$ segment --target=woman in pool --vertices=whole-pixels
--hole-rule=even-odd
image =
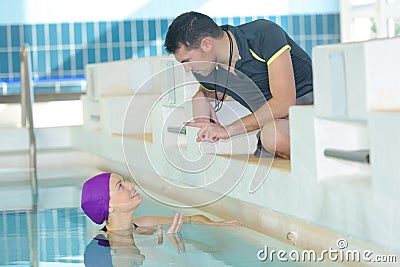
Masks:
[[[174,217],[158,216],[143,216],[135,217],[133,216],[138,206],[142,203],[142,199],[140,195],[135,189],[135,185],[126,181],[120,175],[113,173],[102,173],[91,178],[84,183],[82,190],[81,206],[86,215],[94,222],[101,225],[106,220],[106,225],[103,229],[105,232],[110,231],[115,231],[132,229],[133,231],[141,232],[139,228],[149,228],[158,226],[158,233],[160,233],[160,225],[165,224],[172,224],[166,234],[173,234],[179,232],[184,222],[195,222],[204,223],[209,225],[222,226],[237,226],[241,225],[237,220],[216,222],[203,215],[184,216],[184,214],[176,213]]]

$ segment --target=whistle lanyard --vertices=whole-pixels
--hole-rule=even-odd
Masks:
[[[230,73],[231,63],[232,63],[233,49],[233,41],[231,36],[227,29],[223,29],[227,34],[230,44],[230,50],[228,65],[228,71],[227,78],[223,94],[221,100],[219,100],[217,94],[217,90],[215,90],[215,112],[218,112],[222,107],[228,85]]]

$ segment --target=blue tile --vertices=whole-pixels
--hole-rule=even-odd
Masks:
[[[157,54],[157,46],[150,46],[150,56],[156,56]]]
[[[6,212],[4,211],[0,211],[0,222],[3,222],[3,218],[6,216]],[[1,237],[5,236],[5,231],[4,227],[0,227],[0,235]],[[0,246],[3,245],[2,243]],[[0,251],[4,251],[2,250],[0,250]]]
[[[72,86],[61,86],[60,91],[63,92],[82,92],[81,87],[79,86],[74,86],[70,85]]]
[[[331,39],[329,39],[328,42],[328,44],[334,44],[339,43],[339,40],[335,38]]]
[[[137,21],[136,22],[136,32],[137,36],[136,37],[136,41],[144,41],[144,36],[143,21],[139,20]]]
[[[27,225],[27,217],[26,219],[27,215],[26,212],[20,212],[19,215],[19,222],[21,226],[23,225]],[[28,234],[28,230],[27,227],[22,227],[20,230],[21,235],[26,235]]]
[[[70,37],[69,24],[67,23],[63,23],[61,24],[61,28],[62,44],[65,45],[66,45],[70,43]]]
[[[100,62],[104,62],[108,61],[108,49],[106,48],[100,48]]]
[[[45,37],[44,26],[43,24],[40,24],[36,25],[36,37],[37,45],[40,46],[44,46],[45,44]]]
[[[246,18],[245,16],[245,20],[246,24],[247,22],[251,22],[252,21],[252,17],[248,16]]]
[[[240,25],[241,24],[241,20],[240,17],[234,17],[233,20],[233,25],[236,26]]]
[[[0,73],[3,74],[7,74],[9,73],[8,64],[8,53],[6,52],[0,52]]]
[[[311,53],[313,45],[313,44],[311,40],[306,40],[305,43],[305,49],[309,56],[310,55],[311,57]]]
[[[221,25],[224,25],[229,24],[229,21],[227,17],[223,17],[222,19],[221,17]]]
[[[304,15],[304,32],[306,35],[310,35],[312,34],[311,23],[311,16],[309,15]]]
[[[322,34],[324,33],[323,16],[325,15],[316,15],[316,33],[318,34]]]
[[[58,223],[57,228],[59,229],[58,232],[64,232],[64,231],[66,228],[66,209],[57,209],[56,212],[57,210]]]
[[[38,64],[38,70],[39,76],[44,76],[46,73],[46,51],[45,51],[42,50],[37,52],[38,58],[37,60]]]
[[[152,40],[156,40],[156,25],[155,20],[149,20],[148,23],[148,28],[149,34],[148,32],[149,40],[154,41]]]
[[[83,251],[82,253],[79,249],[79,246],[75,245],[72,245],[70,249],[71,249],[72,256],[73,255],[82,255]],[[79,237],[74,236],[73,235],[70,239],[71,244],[79,244],[80,242],[80,241]]]
[[[68,49],[66,49],[62,51],[63,57],[63,69],[65,70],[69,70],[67,71],[71,70],[71,59],[70,50]]]
[[[118,43],[120,41],[119,38],[119,23],[117,22],[113,22],[112,21],[111,26],[112,42],[114,43]]]
[[[75,56],[74,54],[76,65],[76,69],[78,70],[82,70],[84,69],[83,56],[83,50],[81,49],[76,49],[75,52]]]
[[[111,60],[119,60],[121,59],[120,54],[120,49],[119,47],[116,47],[112,48],[113,55],[113,59]]]
[[[137,56],[139,57],[143,57],[145,56],[144,47],[145,46],[138,46],[137,49]]]
[[[52,74],[54,70],[54,72],[57,72],[58,70],[59,63],[58,60],[58,50],[50,50],[50,63]]]
[[[80,23],[74,23],[74,38],[75,44],[82,44],[82,24]]]
[[[280,21],[280,26],[286,31],[288,31],[288,17],[286,16],[281,16]]]
[[[269,20],[273,22],[276,22],[276,16],[269,16],[268,19]]]
[[[32,45],[32,26],[30,25],[25,25],[23,26],[24,32],[24,36],[23,34],[24,38],[23,43],[28,43],[26,44]]]
[[[99,22],[99,26],[98,24],[99,30],[99,37],[100,43],[107,43],[107,27],[106,22]]]
[[[7,235],[16,235],[16,234],[19,229],[16,229],[16,219],[15,214],[10,213],[6,215],[7,231]]]
[[[96,62],[95,49],[93,48],[88,48],[87,51],[88,55],[87,59],[88,57],[88,63],[91,64]]]
[[[49,262],[53,261],[53,259],[47,258],[46,259],[45,254],[48,258],[51,255],[55,255],[55,248],[54,239],[50,237],[45,237],[43,241],[45,244],[46,248],[46,252],[41,259],[42,261]],[[42,245],[41,247],[43,247]]]
[[[9,26],[0,26],[0,47],[5,48],[8,46],[7,42],[8,38],[7,33],[7,27]]]
[[[55,24],[49,24],[49,37],[50,45],[55,45],[59,44],[57,42],[57,36],[58,34],[57,29],[57,25]]]
[[[335,19],[335,15],[331,14],[328,14],[327,17],[328,29],[327,29],[329,34],[334,34],[336,33],[335,29],[339,27],[336,22],[337,21],[339,21]]]
[[[43,86],[39,85],[36,84],[34,87],[34,92],[37,93],[55,93],[55,86],[50,86],[52,85],[47,86]]]
[[[12,69],[13,73],[19,73],[20,71],[20,52],[12,52]],[[32,62],[31,63],[32,65]]]
[[[292,27],[293,31],[292,34],[295,35],[300,35],[300,24],[299,17],[298,15],[294,15],[293,17],[292,15]]]
[[[11,43],[13,47],[21,47],[22,45],[20,37],[20,32],[19,27],[20,29],[19,25],[12,25],[11,28]],[[0,38],[1,40],[1,36]]]
[[[93,43],[95,42],[94,29],[94,23],[92,22],[88,22],[87,24],[86,22],[86,27],[87,43]]]
[[[67,249],[66,245],[67,241],[65,237],[58,237],[56,240],[56,241],[58,245],[58,251],[59,255],[67,255]],[[66,262],[68,262],[67,260]]]
[[[169,25],[168,24],[168,20],[164,19],[161,19],[160,23],[161,25],[161,33],[162,39],[165,39],[166,34],[168,30]]]
[[[132,37],[131,22],[129,21],[124,21],[124,41],[126,42],[130,42],[132,41]]]
[[[264,16],[257,16],[256,18],[257,20],[264,19]]]
[[[7,92],[9,94],[20,94],[20,86],[18,85],[19,86],[14,86],[8,87]]]
[[[132,58],[132,47],[125,47],[125,59],[128,59]]]

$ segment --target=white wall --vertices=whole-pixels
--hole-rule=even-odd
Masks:
[[[154,18],[171,18],[175,17],[181,13],[192,10],[202,12],[214,17],[251,16],[300,14],[308,13],[306,14],[337,12],[340,10],[340,0],[278,0],[249,0],[245,1],[233,0],[159,0],[83,0],[0,0],[0,24],[17,24],[67,22],[75,21],[79,22],[86,21],[112,20]]]

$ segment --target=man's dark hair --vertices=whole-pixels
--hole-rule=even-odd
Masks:
[[[217,39],[222,38],[223,32],[221,28],[208,16],[197,12],[191,11],[180,15],[172,22],[168,29],[164,45],[168,53],[175,53],[178,48],[182,45],[184,45],[190,49],[195,48],[200,48],[201,40],[206,37],[211,37]]]

